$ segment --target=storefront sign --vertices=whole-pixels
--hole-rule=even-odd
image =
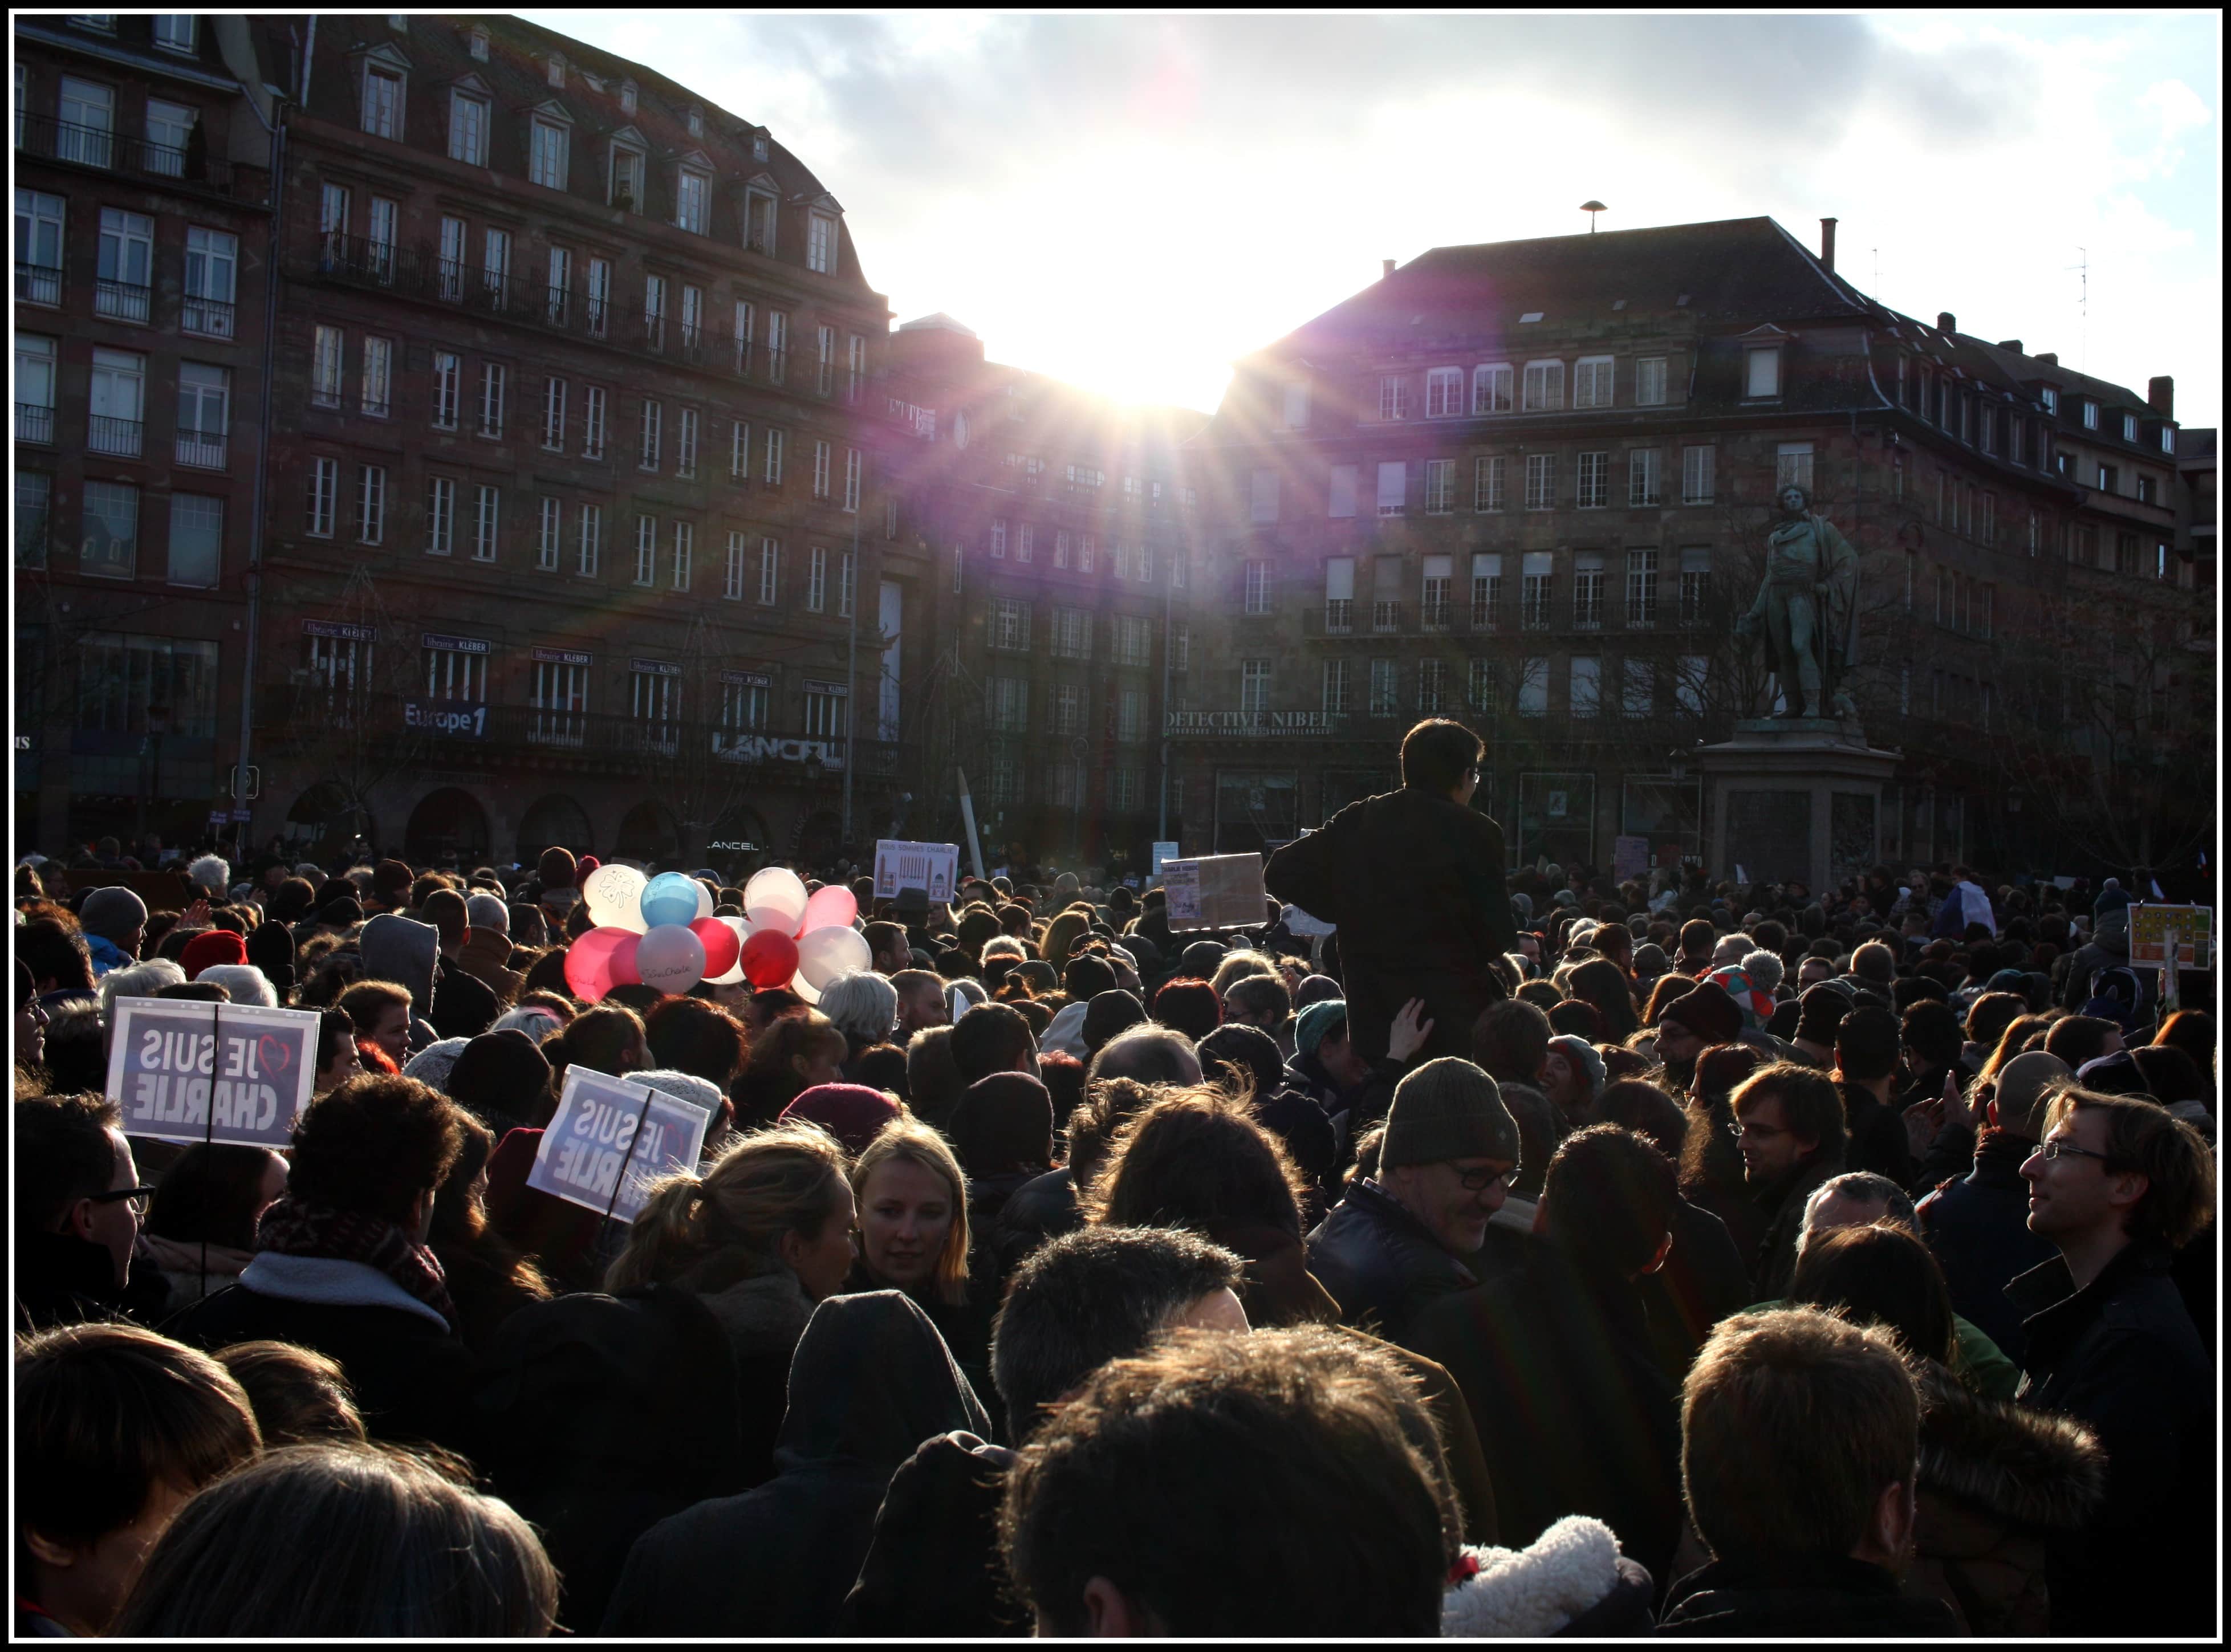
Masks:
[[[487,738],[488,707],[485,704],[449,700],[411,700],[404,701],[404,717],[406,726],[449,736],[478,739]]]
[[[377,642],[377,628],[353,624],[305,619],[302,623],[303,635],[367,642]]]
[[[491,653],[492,646],[488,640],[435,633],[423,633],[422,646],[428,649],[461,654],[486,655]]]
[[[681,666],[673,662],[631,657],[629,663],[631,672],[658,676],[679,677],[682,674]]]
[[[818,761],[824,769],[841,770],[845,765],[839,742],[747,734],[732,736],[730,743],[715,753],[721,761],[740,764],[783,763],[801,764]]]
[[[1174,737],[1244,736],[1328,736],[1345,732],[1345,713],[1320,711],[1221,711],[1171,712],[1165,716],[1165,735]]]
[[[587,666],[593,663],[594,656],[591,652],[536,647],[532,651],[532,657],[535,661],[572,665]]]

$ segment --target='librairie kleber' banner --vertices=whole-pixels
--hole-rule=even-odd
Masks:
[[[660,1177],[696,1165],[712,1116],[704,1109],[641,1084],[569,1065],[558,1108],[544,1133],[527,1185],[622,1222],[631,1222],[647,1201],[649,1185]]]
[[[314,1011],[183,1000],[119,997],[114,1002],[106,1094],[122,1108],[125,1134],[150,1139],[287,1147],[297,1116],[310,1099],[314,1081],[320,1016]]]

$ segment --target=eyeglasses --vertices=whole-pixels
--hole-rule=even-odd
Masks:
[[[1785,1128],[1735,1120],[1729,1124],[1730,1133],[1739,1139],[1750,1138],[1762,1140],[1791,1133]]]
[[[2090,1158],[2111,1165],[2120,1162],[2114,1156],[2082,1148],[2063,1139],[2049,1139],[2040,1144],[2039,1151],[2044,1159],[2049,1162],[2063,1157],[2075,1157]]]
[[[1459,1184],[1468,1192],[1480,1192],[1500,1184],[1507,1184],[1517,1167],[1514,1165],[1500,1171],[1479,1170],[1458,1172]]]
[[[145,1216],[156,1188],[150,1186],[136,1186],[132,1188],[105,1191],[87,1197],[94,1204],[107,1204],[120,1201],[129,1202],[135,1215]]]

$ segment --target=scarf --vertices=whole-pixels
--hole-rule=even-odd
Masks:
[[[346,1260],[374,1268],[456,1326],[458,1314],[448,1291],[443,1268],[432,1252],[394,1223],[372,1215],[305,1204],[288,1194],[265,1210],[257,1225],[256,1249],[286,1255]]]

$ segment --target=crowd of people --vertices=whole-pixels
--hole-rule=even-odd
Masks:
[[[15,889],[16,1633],[171,1636],[2199,1636],[2216,1629],[2214,978],[2133,967],[2125,886],[1991,885],[1966,867],[1867,873],[1836,890],[1505,868],[1498,829],[1470,806],[1482,747],[1461,725],[1434,719],[1403,742],[1402,784],[1271,855],[1259,925],[1175,930],[1161,888],[968,879],[946,903],[854,887],[872,967],[822,985],[569,988],[566,950],[592,926],[571,852],[502,870],[192,860],[183,902],[159,911],[104,868],[21,864]],[[283,1149],[129,1137],[105,1078],[118,998],[251,1003],[317,1012],[315,1089]],[[707,1114],[703,1152],[623,1222],[528,1185],[573,1066],[638,1081]],[[715,915],[743,916],[742,892],[705,873]]]

